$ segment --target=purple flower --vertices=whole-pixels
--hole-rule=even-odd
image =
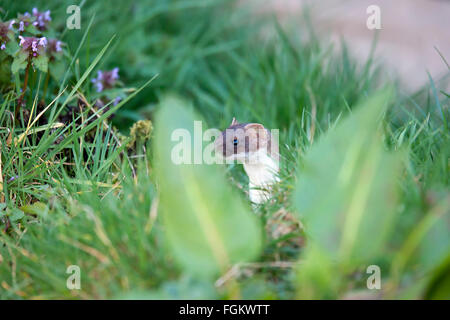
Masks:
[[[11,182],[17,179],[18,178],[20,177],[16,175],[17,176],[14,176],[7,180],[9,181],[6,182]]]
[[[33,41],[32,44],[32,51],[36,53],[38,51],[38,47],[36,46],[38,46],[38,42],[37,41]],[[39,43],[40,45],[40,40]]]
[[[16,22],[14,19],[10,21],[8,28],[10,30],[12,30],[14,25]]]
[[[105,89],[113,88],[119,78],[118,71],[119,73],[119,68],[115,68],[109,71],[98,71],[97,78],[95,78],[91,80],[94,85],[95,85],[97,92],[101,92]]]
[[[7,36],[9,31],[9,29],[8,25],[4,23],[0,23],[0,37],[2,37],[2,38]]]
[[[36,20],[33,23],[34,26],[38,29],[42,31],[45,31],[47,28],[48,22],[52,21],[51,20],[50,14],[50,10],[48,10],[44,12],[39,12],[37,8],[33,8],[32,13]]]
[[[61,45],[61,41],[56,41],[55,46],[55,51],[57,52],[61,52],[62,50]]]
[[[96,87],[96,91],[99,92],[103,91],[103,83],[102,85],[101,81],[94,79],[92,79],[92,81]]]
[[[62,42],[56,39],[48,39],[47,45],[46,48],[47,54],[50,60],[54,60],[57,57],[62,53]]]
[[[27,52],[34,57],[38,56],[47,45],[47,39],[44,37],[39,38],[33,37],[27,37],[19,36],[20,41],[19,44],[22,48],[23,51]]]
[[[48,42],[46,38],[47,37],[43,37],[39,39],[39,45],[44,46],[42,47],[46,47]]]
[[[17,21],[15,19],[10,25],[11,29],[18,21],[19,26],[18,29],[19,32],[24,32],[26,27],[28,27],[31,23],[31,16],[27,11],[25,14],[21,15],[18,16]]]
[[[117,68],[114,68],[111,72],[111,77],[113,80],[117,80],[119,77],[118,73],[119,69],[120,68],[115,67]]]
[[[0,21],[0,49],[3,50],[6,48],[6,45],[14,35],[13,33],[14,32],[9,29],[9,23],[1,23]]]

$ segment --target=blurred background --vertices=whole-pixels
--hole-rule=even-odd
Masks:
[[[365,61],[370,54],[376,30],[369,30],[366,25],[366,21],[369,16],[365,10],[371,5],[378,5],[381,11],[381,29],[378,36],[375,54],[391,71],[392,75],[396,74],[400,77],[402,85],[411,90],[417,90],[429,81],[427,70],[435,80],[443,76],[448,72],[445,63],[436,49],[436,47],[447,60],[450,55],[450,0],[398,0],[394,1],[386,0],[321,0],[317,1],[305,0],[257,0],[252,2],[259,13],[270,13],[274,12],[281,18],[293,22],[298,21],[303,13],[308,10],[315,29],[324,39],[328,39],[339,45],[341,38],[345,40],[353,55],[361,61]],[[242,0],[243,4],[249,0]]]

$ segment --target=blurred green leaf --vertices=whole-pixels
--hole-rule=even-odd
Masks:
[[[429,270],[436,267],[438,264],[442,263],[444,259],[450,252],[450,234],[449,230],[450,226],[450,218],[449,207],[447,207],[447,212],[441,216],[437,218],[434,224],[426,234],[420,244],[419,251],[420,249],[420,263],[424,270]]]
[[[11,222],[17,221],[23,218],[24,216],[24,212],[17,208],[11,208],[13,209],[9,210],[9,217]]]
[[[13,62],[11,66],[11,71],[12,73],[16,73],[21,70],[25,69],[27,65],[27,60],[28,54],[25,52],[21,50],[22,51],[18,51],[15,56]]]
[[[33,60],[33,64],[36,68],[42,72],[46,73],[48,70],[48,62],[49,60],[47,56],[43,54],[41,54]]]
[[[218,167],[210,165],[200,164],[193,165],[185,164],[175,165],[171,158],[172,149],[179,142],[171,140],[171,136],[175,129],[183,128],[189,131],[192,139],[193,135],[193,122],[200,119],[192,113],[184,102],[173,97],[164,98],[155,121],[155,155],[158,159],[157,173],[160,190],[162,212],[168,238],[177,259],[185,269],[195,274],[205,277],[213,275],[220,271],[224,272],[232,263],[251,260],[258,256],[261,248],[261,228],[256,218],[249,209],[231,189]]]
[[[449,199],[445,194],[443,199],[439,201],[415,226],[404,243],[401,249],[397,252],[392,264],[392,271],[393,277],[397,286],[401,284],[401,277],[407,274],[408,269],[418,270],[420,279],[424,284],[424,288],[420,288],[415,296],[423,296],[428,299],[442,299],[450,296],[450,285],[448,276],[450,256],[450,236],[448,231],[450,223]]]
[[[443,203],[441,214],[429,213],[437,216],[436,221],[424,237],[419,246],[420,256],[420,262],[421,270],[431,275],[424,296],[425,299],[450,299],[450,234],[449,230],[450,226],[450,200],[447,196],[442,202]]]
[[[40,215],[47,211],[48,209],[46,205],[44,203],[40,202],[35,202],[35,203],[27,205],[25,205],[19,208],[25,213],[28,214]]]
[[[26,32],[28,32],[34,35],[36,35],[40,34],[40,32],[33,24],[29,24],[26,28]]]
[[[10,41],[6,44],[5,51],[6,53],[11,56],[15,56],[13,55],[19,50],[19,46],[16,40],[15,39]]]
[[[159,288],[155,290],[143,291],[135,290],[125,294],[122,294],[116,297],[117,299],[132,300],[187,300],[203,300],[218,299],[219,297],[214,287],[210,282],[204,281],[198,281],[189,277],[184,277],[177,281],[169,281],[165,283]]]
[[[66,70],[66,63],[65,61],[61,59],[62,60],[56,60],[52,62],[51,63],[49,68],[51,76],[55,78],[54,79],[58,81],[62,80],[63,77]]]
[[[312,245],[307,248],[303,255],[303,256],[307,258],[302,261],[297,270],[297,295],[299,299],[336,299],[337,297],[336,293],[338,289],[340,279],[339,272],[329,255],[327,254],[317,246]]]
[[[434,270],[432,278],[428,285],[424,295],[424,299],[449,300],[450,298],[450,255],[447,250],[447,256],[441,264]]]
[[[395,217],[397,175],[400,168],[400,155],[387,153],[384,148],[380,130],[383,115],[391,95],[390,91],[385,90],[367,100],[360,108],[330,131],[305,155],[303,167],[299,169],[298,182],[294,195],[294,200],[311,241],[343,267],[349,270],[359,266],[365,262],[370,263],[374,257],[382,252]]]

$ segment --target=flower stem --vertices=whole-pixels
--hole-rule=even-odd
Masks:
[[[50,70],[47,70],[47,74],[46,76],[43,90],[42,101],[45,102],[46,93],[47,93],[48,86],[50,75]]]
[[[15,112],[15,118],[17,122],[18,120],[18,118],[21,107],[25,93],[27,88],[29,75],[29,72],[31,64],[31,60],[29,58],[25,73],[24,83],[23,87],[22,92],[18,100],[18,101]]]

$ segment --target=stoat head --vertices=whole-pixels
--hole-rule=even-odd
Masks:
[[[271,154],[272,141],[270,132],[262,124],[256,123],[238,123],[233,117],[233,120],[229,127],[220,134],[215,141],[215,151],[217,156],[221,157],[227,161],[237,161],[243,163],[257,163],[262,160],[260,158]]]

